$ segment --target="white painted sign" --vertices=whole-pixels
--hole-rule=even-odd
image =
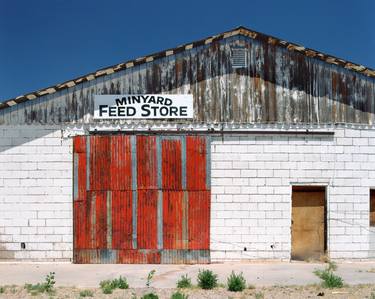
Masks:
[[[94,95],[94,118],[97,119],[188,119],[193,118],[193,96],[190,94],[179,95],[165,94],[145,94],[141,95]]]

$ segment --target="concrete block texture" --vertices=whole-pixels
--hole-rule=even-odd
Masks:
[[[61,261],[70,261],[72,254],[72,161],[72,139],[62,138],[61,127],[41,126],[20,126],[6,127],[2,125],[0,139],[0,226],[5,229],[0,231],[0,260]],[[25,249],[20,245],[25,242]]]
[[[212,155],[212,164],[216,166],[211,171],[217,183],[212,191],[212,196],[220,195],[216,192],[221,185],[225,191],[225,196],[214,204],[219,213],[212,214],[211,225],[211,246],[214,250],[213,260],[272,259],[289,259],[291,255],[291,198],[293,185],[317,185],[326,186],[327,222],[327,242],[328,254],[331,258],[344,259],[374,259],[375,237],[375,228],[369,227],[369,190],[375,187],[375,169],[374,164],[375,146],[372,140],[375,135],[375,129],[365,129],[337,127],[332,137],[312,136],[269,135],[265,136],[240,136],[237,143],[232,143],[236,136],[212,138],[212,151],[225,155]],[[239,197],[237,186],[227,186],[231,183],[246,178],[249,184],[241,186],[241,197]],[[233,221],[232,217],[242,221],[240,228],[237,221]],[[247,229],[251,232],[247,235],[241,233]],[[234,234],[240,234],[242,238],[233,238]],[[248,152],[244,150],[247,145]]]

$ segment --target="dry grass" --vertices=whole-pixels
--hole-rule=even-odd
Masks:
[[[241,292],[235,293],[227,291],[225,288],[221,287],[210,290],[204,290],[196,288],[180,290],[180,292],[189,296],[188,299],[206,299],[204,298],[226,299],[230,298],[239,299],[265,298],[269,299],[290,298],[296,299],[309,298],[317,298],[317,296],[324,296],[324,298],[335,299],[347,298],[350,299],[374,298],[372,294],[375,294],[375,284],[367,285],[350,286],[339,289],[323,289],[320,285],[297,286],[280,286],[248,288]],[[93,296],[92,298],[110,299],[119,298],[135,298],[140,299],[144,294],[152,292],[156,293],[160,299],[170,299],[171,295],[176,292],[176,289],[158,289],[150,287],[151,288],[124,289],[115,289],[112,294],[103,294],[102,290],[98,288],[89,289]],[[12,299],[19,298],[49,298],[49,294],[40,294],[36,296],[27,293],[23,286],[4,286],[4,292],[0,294],[0,298],[8,298]],[[53,297],[57,299],[80,298],[80,293],[86,289],[81,289],[69,287],[57,287]]]

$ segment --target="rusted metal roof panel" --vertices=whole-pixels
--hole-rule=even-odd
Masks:
[[[335,123],[339,122],[373,124],[375,112],[375,74],[373,70],[321,53],[243,28],[238,29],[156,55],[113,67],[113,72],[105,70],[66,83],[66,88],[56,86],[43,93],[34,93],[8,101],[0,112],[0,124],[40,123],[44,124],[81,123],[101,123],[116,124],[128,122],[138,125],[150,126],[156,123],[176,123],[176,120],[154,121],[137,120],[129,121],[93,121],[93,94],[131,94],[164,93],[178,94],[191,93],[194,99],[194,119],[178,123]],[[233,68],[232,63],[232,50],[235,46],[245,48],[247,66],[242,68]]]

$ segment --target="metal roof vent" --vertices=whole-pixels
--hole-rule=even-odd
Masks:
[[[232,47],[231,56],[232,67],[235,68],[246,68],[247,66],[247,50],[245,47],[241,46],[235,46],[237,47]]]

